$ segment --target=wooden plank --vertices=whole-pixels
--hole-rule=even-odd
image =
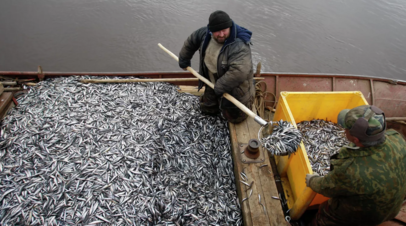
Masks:
[[[250,210],[248,201],[241,202],[244,198],[249,197],[246,195],[249,195],[245,191],[245,185],[243,185],[240,181],[241,179],[240,174],[243,170],[243,165],[240,160],[240,154],[238,141],[237,136],[237,132],[235,128],[235,124],[229,123],[230,137],[231,141],[232,151],[231,150],[234,166],[234,171],[237,191],[239,198],[239,202],[241,203],[241,207],[243,218],[243,222],[245,226],[249,226],[253,225],[252,220],[250,214]]]
[[[15,105],[13,101],[10,101],[4,110],[5,111],[0,112],[0,120],[4,119],[5,115],[6,116],[10,109],[13,109],[11,108],[15,107]]]
[[[260,180],[258,172],[258,167],[257,163],[251,163],[247,168],[247,173],[246,173],[249,180],[253,180],[254,182],[252,189],[253,190],[252,195],[248,200],[250,205],[250,211],[251,217],[253,221],[253,225],[271,225],[269,219],[268,220],[267,208],[264,208],[262,205],[264,205],[264,201],[263,188],[261,182],[260,184]],[[261,206],[259,201],[261,201],[262,206]]]
[[[388,117],[384,120],[389,121],[406,121],[406,117]]]
[[[0,96],[0,113],[5,112],[3,111],[8,110],[7,108],[9,104],[12,100],[13,94],[10,92],[3,92]]]
[[[243,164],[240,160],[240,155],[239,144],[247,144],[250,139],[258,139],[257,134],[260,127],[252,118],[248,118],[243,122],[236,125],[229,123],[230,134],[233,145],[233,155],[236,181],[237,185],[237,190],[241,193],[240,197],[240,201],[249,195],[250,190],[245,191],[247,186],[240,182],[240,174],[243,169],[248,178],[248,183],[254,181],[254,185],[252,187],[252,194],[250,198],[242,204],[242,211],[245,225],[286,225],[280,200],[272,199],[272,196],[279,197],[274,179],[271,165],[269,159],[268,153],[264,153],[265,157],[264,162],[258,163]],[[263,206],[259,204],[259,195],[261,198],[261,203]],[[263,165],[267,165],[267,166],[259,168]]]
[[[20,91],[24,89],[21,87],[8,87],[3,89],[5,90],[3,91],[7,92]]]
[[[258,175],[260,184],[262,188],[261,203],[263,203],[267,211],[267,215],[270,223],[270,225],[281,225],[286,223],[280,200],[273,199],[272,196],[280,197],[279,195],[274,178],[274,175],[272,171],[271,162],[270,164],[268,153],[265,153],[265,162],[261,164],[255,164],[258,165],[268,165],[265,167],[258,168]]]
[[[0,82],[1,85],[6,86],[13,86],[17,85],[17,82],[15,81],[4,81]]]
[[[204,94],[205,88],[206,87],[201,87],[203,88],[199,90],[201,91],[198,91],[198,87],[196,86],[186,86],[180,85],[179,88],[181,88],[177,91],[182,92],[188,93],[198,96],[202,96]]]
[[[125,83],[144,82],[194,82],[199,80],[196,78],[167,78],[165,79],[81,79],[80,82],[85,83]]]
[[[261,201],[264,205],[266,209],[267,214],[270,225],[277,225],[286,224],[280,200],[272,199],[272,195],[273,196],[279,197],[279,195],[276,185],[273,172],[268,153],[266,150],[262,149],[264,153],[265,158],[263,163],[256,163],[255,165],[257,169],[258,179],[259,184],[262,188]],[[252,119],[250,120],[246,120],[251,138],[255,138],[258,139],[258,132],[261,126]],[[265,167],[258,168],[263,165],[268,165]]]
[[[270,225],[266,213],[264,213],[263,207],[259,203],[259,197],[262,193],[262,188],[259,182],[258,173],[257,169],[256,164],[250,163],[252,164],[244,164],[243,166],[245,169],[245,173],[247,176],[249,184],[254,180],[254,184],[252,187],[252,196],[246,201],[249,203],[250,211],[250,215],[254,226],[255,225]],[[253,119],[248,117],[244,122],[236,125],[235,126],[237,133],[237,138],[239,143],[247,144],[250,139],[251,139],[248,125],[248,121]],[[246,186],[241,183],[245,188]],[[250,190],[246,193],[249,194]]]
[[[395,219],[404,223],[406,223],[406,201],[404,201],[402,205],[402,207],[399,212],[397,216],[396,215]]]
[[[403,226],[405,225],[398,222],[391,220],[393,221],[388,221],[384,222],[378,226]]]
[[[402,205],[402,207],[398,214],[395,218],[390,221],[383,222],[383,223],[378,226],[401,226],[406,224],[406,201],[404,201]]]

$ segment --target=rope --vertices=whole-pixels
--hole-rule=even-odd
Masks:
[[[273,101],[274,103],[272,109],[274,109],[276,104],[276,98],[274,94],[270,92],[267,91],[267,85],[265,82],[261,81],[255,84],[255,93],[254,106],[256,110],[258,115],[262,118],[266,117],[265,116],[265,113],[266,103],[272,101],[267,101],[267,97],[271,95],[272,95],[275,101]],[[263,84],[264,86],[261,85]]]

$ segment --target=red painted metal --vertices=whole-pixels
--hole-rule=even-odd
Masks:
[[[279,92],[280,94],[279,83],[279,76],[275,76],[275,97],[277,101],[279,97],[278,96]]]
[[[377,106],[384,110],[388,117],[406,116],[406,81],[397,80],[358,75],[332,74],[288,73],[275,72],[271,73],[261,73],[261,77],[266,78],[263,80],[267,85],[267,92],[274,92],[277,101],[281,91],[309,91],[313,92],[322,91],[361,91],[368,102]],[[38,78],[39,74],[49,77],[54,77],[78,75],[101,76],[127,76],[157,78],[193,78],[194,76],[189,72],[46,72],[42,71],[38,72],[10,71],[0,71],[0,75],[21,79],[24,78]],[[176,85],[197,85],[197,82],[180,82]]]
[[[180,77],[195,77],[189,72],[47,72],[43,71],[43,74],[47,77],[52,77],[67,76],[78,75],[101,76],[147,76],[151,78],[157,78],[161,76],[168,78],[171,76]],[[274,72],[267,72],[265,73],[261,73],[261,77],[273,77],[277,76],[284,77],[319,77],[323,78],[328,77],[358,79],[372,79],[375,81],[380,81],[397,84],[406,85],[406,81],[393,79],[375,77],[359,75],[344,74],[312,73],[296,73]],[[38,76],[38,72],[30,71],[0,71],[0,75],[6,76],[10,76],[20,78],[35,78]]]
[[[332,89],[331,78],[326,77],[322,78],[314,77],[280,77],[280,81],[279,84],[281,88],[282,86],[284,91],[308,92],[327,91],[332,91]]]
[[[42,73],[47,77],[59,77],[77,75],[101,76],[147,76],[151,78],[159,78],[163,76],[166,78],[194,77],[190,72],[47,72],[43,71]],[[0,71],[0,75],[7,76],[11,76],[17,78],[36,78],[39,73],[31,71]]]
[[[406,86],[389,84],[375,81],[374,83],[375,97],[375,105],[379,107],[384,110],[387,117],[406,117]]]
[[[373,79],[368,80],[370,81],[371,98],[371,105],[374,105],[375,103],[375,98],[374,100],[375,94],[374,83]]]
[[[30,78],[42,78],[43,75],[46,78],[73,76],[73,75],[84,76],[82,75],[95,76],[109,76],[113,77],[114,76],[123,77],[130,76],[137,77],[160,78],[196,78],[189,72],[46,72],[42,71],[42,73],[36,72],[31,72],[9,71],[0,71],[0,75],[15,78],[21,79]],[[176,85],[197,85],[197,82],[180,82]]]
[[[285,77],[318,77],[322,78],[329,77],[341,78],[354,79],[361,79],[365,80],[366,79],[372,79],[375,81],[379,81],[386,82],[394,84],[406,85],[406,81],[393,79],[384,78],[368,76],[359,75],[345,74],[327,74],[329,73],[324,74],[320,73],[321,74],[313,73],[315,74],[309,73],[292,73],[272,72],[266,72],[268,73],[263,73],[262,72],[261,77],[272,77],[276,76]]]
[[[351,75],[313,74],[278,73],[265,73],[260,76],[265,77],[265,81],[271,88],[276,81],[275,89],[278,100],[280,91],[361,91],[368,102],[377,106],[384,110],[387,117],[406,117],[406,82],[383,78],[376,78],[372,77]],[[330,79],[328,81],[324,79]]]
[[[366,79],[353,79],[337,78],[336,81],[336,90],[334,91],[361,91],[363,94],[368,103],[371,104],[371,96],[370,81]]]
[[[18,106],[18,103],[15,97],[13,95],[12,101],[14,102],[15,106]]]

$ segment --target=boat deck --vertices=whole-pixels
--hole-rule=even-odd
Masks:
[[[11,92],[3,92],[0,96],[0,120],[4,118],[7,114],[8,111],[15,106],[14,102],[13,101],[13,93]]]
[[[288,223],[285,219],[283,211],[289,209],[282,203],[286,202],[281,183],[274,180],[280,178],[275,165],[274,158],[269,156],[268,152],[260,147],[261,154],[259,158],[265,157],[263,162],[255,163],[244,163],[243,160],[247,159],[241,152],[247,145],[250,139],[258,139],[258,132],[261,126],[251,118],[247,118],[245,121],[236,125],[229,122],[229,128],[232,147],[232,153],[237,190],[240,202],[249,196],[251,189],[246,189],[249,187],[240,181],[250,184],[254,181],[250,198],[241,204],[244,226],[259,225],[302,225],[297,221]],[[393,220],[382,223],[378,226],[394,226],[406,224],[406,199],[399,213]],[[313,207],[309,212],[305,212],[303,217],[312,217],[315,210]],[[241,171],[246,174],[248,181],[241,177]],[[280,197],[283,201],[272,198],[273,197]],[[259,195],[263,205],[259,204]]]
[[[252,118],[248,118],[245,121],[236,125],[229,122],[229,128],[233,162],[236,182],[236,186],[241,206],[244,225],[248,226],[255,225],[290,225],[286,222],[281,202],[282,201],[271,197],[280,197],[277,186],[280,183],[276,183],[274,176],[278,174],[272,166],[272,158],[269,157],[268,152],[260,147],[261,154],[257,162],[246,162],[249,161],[242,152],[247,145],[250,139],[257,139],[260,126]],[[4,92],[1,97],[0,108],[0,118],[4,117],[8,110],[14,106],[14,104],[11,93]],[[393,221],[384,223],[381,225],[405,225],[406,219],[406,202],[398,216]],[[201,95],[203,91],[197,92],[194,88],[190,90],[185,89],[184,91],[197,95]],[[245,174],[247,179],[243,179],[241,172]],[[245,184],[253,185],[250,187]],[[285,199],[283,194],[281,198]],[[404,129],[403,125],[400,129]],[[246,200],[241,203],[245,198]]]
[[[260,148],[261,155],[256,159],[261,162],[245,163],[242,161],[249,162],[250,160],[241,153],[247,145],[250,139],[257,139],[260,126],[251,118],[246,118],[248,119],[237,125],[229,123],[230,136],[232,149],[232,154],[234,165],[234,171],[236,179],[237,190],[240,202],[248,197],[250,197],[241,204],[244,225],[248,226],[255,225],[288,225],[285,220],[285,219],[280,200],[272,198],[272,196],[279,197],[274,177],[274,173],[267,150]],[[248,179],[244,180],[241,176],[241,172],[244,172]],[[250,185],[254,182],[251,188],[243,183],[240,181],[242,181]]]

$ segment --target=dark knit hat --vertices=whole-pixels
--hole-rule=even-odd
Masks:
[[[223,11],[219,10],[218,10],[210,14],[208,28],[211,32],[214,32],[222,30],[228,28],[232,26],[232,21],[228,14]]]

